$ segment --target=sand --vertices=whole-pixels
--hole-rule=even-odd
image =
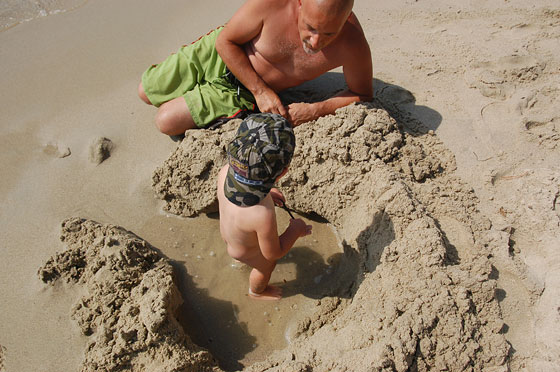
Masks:
[[[442,1],[356,2],[355,9],[373,50],[375,101],[354,105],[296,128],[297,147],[292,167],[280,185],[291,206],[304,218],[329,227],[303,243],[281,265],[275,281],[287,280],[288,296],[276,305],[252,305],[244,294],[247,270],[231,268],[217,232],[214,176],[224,160],[224,147],[239,122],[232,122],[215,131],[195,131],[178,143],[157,132],[153,124],[154,110],[137,99],[136,88],[143,69],[226,20],[242,2],[215,1],[211,9],[200,1],[157,3],[97,0],[87,2],[2,4],[0,37],[2,120],[0,128],[1,159],[0,340],[0,371],[149,370],[346,371],[396,370],[558,371],[560,363],[560,255],[560,168],[558,107],[560,14],[554,1],[448,4]],[[286,100],[319,99],[343,88],[342,73],[336,70],[283,96]],[[196,328],[196,317],[210,308],[221,316]],[[327,236],[332,227],[339,244]]]

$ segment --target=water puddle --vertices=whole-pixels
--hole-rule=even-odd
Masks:
[[[177,283],[185,301],[179,315],[179,320],[194,342],[210,350],[225,370],[236,370],[260,360],[264,360],[272,351],[285,348],[293,336],[298,321],[313,312],[317,305],[317,301],[332,289],[340,285],[340,278],[337,274],[337,269],[343,255],[342,249],[337,241],[334,229],[326,223],[304,219],[313,225],[313,234],[298,240],[288,255],[280,260],[271,278],[271,283],[283,286],[283,298],[278,301],[256,301],[247,295],[250,268],[231,259],[227,254],[224,243],[220,237],[218,216],[203,216],[193,219],[183,219],[172,216],[159,215],[153,218],[142,229],[139,234],[173,261],[178,274]],[[289,223],[289,215],[277,207],[278,232],[283,232]]]

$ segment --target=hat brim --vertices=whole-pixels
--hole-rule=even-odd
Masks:
[[[228,166],[227,174],[224,183],[224,194],[229,201],[236,205],[244,207],[253,206],[259,204],[266,196],[270,191],[274,184],[250,185],[239,180],[239,177],[236,177],[235,173],[232,167]]]

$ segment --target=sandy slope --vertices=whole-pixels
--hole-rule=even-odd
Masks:
[[[499,288],[498,295],[508,329],[505,335],[513,347],[512,370],[557,370],[558,350],[558,294],[555,284],[558,279],[558,186],[559,182],[558,115],[554,108],[558,102],[558,61],[554,56],[558,51],[560,13],[549,3],[526,5],[514,1],[497,5],[475,2],[461,8],[451,8],[442,4],[417,2],[408,7],[376,13],[377,21],[370,25],[384,34],[377,43],[377,76],[407,89],[417,97],[416,105],[403,105],[432,127],[456,156],[459,175],[473,187],[480,200],[479,208],[492,222],[494,230],[502,231],[501,236],[508,248],[493,254]],[[426,107],[438,111],[442,123],[433,119]],[[399,72],[386,75],[386,63]]]
[[[318,212],[336,224],[360,264],[349,300],[323,302],[298,331],[299,336],[289,348],[248,369],[305,370],[311,366],[321,370],[366,370],[372,366],[398,369],[448,366],[453,370],[509,367],[513,371],[555,371],[560,363],[559,297],[560,165],[558,109],[560,13],[553,0],[492,2],[472,1],[460,5],[424,0],[357,2],[355,7],[372,47],[378,102],[402,125],[400,130],[360,151],[357,145],[363,135],[332,153],[307,137],[305,126],[299,130],[310,159],[300,165],[309,174],[294,173],[286,188],[302,198],[294,200],[298,209]],[[59,240],[61,222],[73,215],[123,227],[141,238],[156,242],[154,219],[167,231],[166,219],[158,220],[162,204],[153,198],[152,174],[178,146],[154,131],[152,124],[154,111],[135,98],[136,85],[143,69],[226,19],[241,2],[219,2],[210,8],[199,1],[165,3],[95,0],[76,10],[27,22],[0,33],[1,111],[0,143],[2,147],[0,193],[1,207],[0,292],[0,369],[8,371],[37,370],[78,370],[86,356],[84,349],[91,340],[70,317],[72,305],[85,295],[83,287],[59,283],[52,287],[42,284],[36,270],[65,246]],[[110,157],[98,166],[89,160],[89,147],[98,137],[109,137],[115,146]],[[324,119],[312,124],[336,133],[339,127],[365,127],[362,119]],[[341,73],[334,72],[305,89],[321,89],[320,94],[341,88]],[[450,336],[453,316],[464,323],[465,339],[455,340]],[[367,163],[360,183],[348,183],[357,161]],[[325,161],[342,163],[334,180],[319,166]],[[301,190],[314,185],[333,194],[327,200]],[[426,302],[424,315],[417,306],[418,292],[435,298]],[[185,222],[185,234],[201,229],[193,222]],[[418,273],[414,280],[393,277]],[[403,216],[406,207],[415,213]]]

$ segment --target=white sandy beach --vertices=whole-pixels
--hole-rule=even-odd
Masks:
[[[76,217],[121,227],[152,245],[175,268],[184,268],[174,277],[184,302],[177,315],[182,331],[217,359],[222,370],[339,370],[445,370],[506,371],[560,371],[560,165],[560,117],[558,113],[560,73],[560,11],[556,0],[448,3],[442,0],[356,2],[354,9],[370,42],[373,58],[376,105],[346,111],[300,126],[298,166],[283,186],[291,206],[303,213],[317,213],[331,224],[315,222],[317,235],[303,242],[292,259],[279,266],[278,281],[287,280],[292,295],[268,309],[236,297],[237,283],[243,297],[247,271],[232,270],[221,249],[216,214],[191,218],[180,205],[197,203],[169,173],[190,174],[190,165],[201,159],[188,153],[198,142],[205,152],[214,141],[225,141],[235,123],[215,133],[201,133],[178,144],[154,128],[155,109],[142,103],[135,94],[141,74],[149,66],[227,20],[243,1],[168,1],[162,2],[93,0],[80,2],[2,4],[0,15],[3,29],[0,33],[0,145],[2,149],[0,191],[0,372],[88,370],[86,347],[95,336],[83,334],[72,306],[93,291],[86,284],[57,281],[52,286],[41,281],[37,271],[52,257],[73,245],[60,240],[62,221]],[[439,312],[443,303],[472,331],[458,357],[471,358],[461,370],[441,348],[458,340],[447,335],[448,328],[418,326],[427,319],[440,319],[440,326],[454,322]],[[342,82],[339,70],[303,88],[313,97],[340,89]],[[114,144],[109,158],[99,164],[90,160],[90,145],[100,138],[108,138]],[[333,265],[335,280],[351,286],[332,294],[314,289]],[[416,269],[418,251],[425,261],[426,284],[415,299],[406,283],[423,282]],[[430,280],[441,274],[456,279],[441,298]],[[360,130],[384,134],[375,149],[361,143]],[[414,330],[413,351],[400,344],[390,334]],[[237,321],[243,325],[220,340],[220,321],[208,319],[222,313],[225,328]],[[420,320],[414,317],[413,305],[422,300],[428,314]],[[212,194],[212,179],[200,181],[201,198]],[[201,302],[213,305],[217,315],[202,316]],[[327,148],[343,151],[342,143],[350,138],[347,160]],[[433,252],[422,245],[422,238],[438,240]],[[220,153],[211,149],[203,156],[220,161]],[[129,370],[152,370],[137,360]],[[461,301],[466,298],[471,310],[461,314]],[[173,192],[175,204],[158,199]],[[415,207],[409,216],[400,216],[409,204]],[[394,312],[408,323],[389,319]],[[308,259],[308,274],[298,276]],[[353,195],[342,201],[341,189]],[[199,313],[200,324],[189,324]],[[166,185],[157,184],[155,172]],[[431,300],[419,296],[435,294]]]

